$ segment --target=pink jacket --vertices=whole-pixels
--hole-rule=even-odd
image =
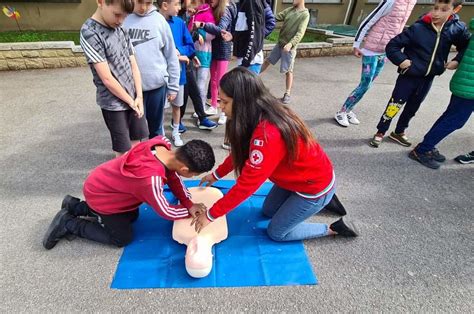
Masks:
[[[216,23],[211,6],[208,4],[203,4],[196,9],[196,13],[192,16],[191,17],[188,25],[188,29],[190,32],[193,30],[194,22],[200,22],[216,24]]]
[[[416,0],[384,0],[377,6],[375,10],[371,12],[367,18],[362,22],[356,35],[354,46],[358,48],[361,46],[361,42],[363,41],[363,48],[370,50],[370,51],[384,53],[385,51],[385,47],[390,40],[397,35],[402,32],[407,21],[416,3]]]

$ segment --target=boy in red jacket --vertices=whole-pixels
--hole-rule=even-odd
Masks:
[[[47,249],[53,248],[60,239],[73,235],[98,242],[122,247],[130,243],[133,238],[132,224],[138,217],[138,207],[143,203],[147,203],[162,217],[169,220],[176,220],[198,215],[206,211],[204,204],[194,204],[180,176],[189,177],[195,176],[212,169],[215,163],[214,152],[209,144],[200,140],[192,140],[175,151],[171,151],[171,144],[167,138],[159,136],[148,141],[142,142],[130,150],[127,154],[104,163],[93,170],[84,183],[83,191],[86,201],[67,195],[64,199],[60,210],[54,218],[43,240],[43,246]],[[163,194],[163,188],[166,183],[181,203],[178,205],[170,205]]]

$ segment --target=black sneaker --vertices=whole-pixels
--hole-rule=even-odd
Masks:
[[[441,166],[440,165],[437,161],[435,161],[431,152],[424,153],[420,153],[415,150],[417,149],[415,149],[410,152],[408,156],[410,158],[419,162],[423,165],[429,168],[433,169],[437,169]]]
[[[74,197],[70,195],[66,195],[63,199],[61,206],[61,209],[65,209],[67,210],[69,214],[74,215],[73,207],[78,204],[81,200],[78,198]]]
[[[431,154],[434,160],[441,163],[446,161],[446,157],[440,153],[439,153],[438,149],[434,148],[431,152]]]
[[[408,147],[412,145],[413,144],[409,141],[407,136],[403,133],[399,133],[391,132],[391,133],[389,136],[390,139],[403,146]]]
[[[465,164],[474,163],[474,151],[471,152],[464,155],[460,155],[455,158],[456,161],[460,163]]]
[[[43,244],[44,248],[48,250],[53,248],[61,238],[65,237],[70,234],[65,227],[66,222],[70,219],[75,218],[68,213],[67,209],[63,208],[56,214],[51,223],[43,239]]]
[[[347,213],[344,207],[336,195],[335,193],[333,197],[331,200],[324,208],[324,209],[339,215],[343,216],[347,214]]]
[[[342,218],[331,224],[329,228],[333,231],[340,235],[344,237],[357,237],[358,235],[355,231],[348,227],[344,222]]]

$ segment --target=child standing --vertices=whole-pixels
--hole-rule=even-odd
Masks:
[[[152,4],[152,0],[135,0],[135,4],[134,13],[128,16],[124,22],[124,27],[127,29],[136,53],[138,66],[142,75],[142,83],[145,111],[145,115],[148,123],[149,137],[152,138],[158,135],[164,135],[163,128],[164,107],[167,97],[170,102],[174,100],[179,91],[180,67],[170,27],[162,15],[158,13],[156,8]]]
[[[204,204],[195,204],[191,201],[189,192],[179,176],[191,177],[210,170],[214,166],[215,160],[214,154],[209,144],[200,140],[193,140],[175,151],[171,151],[171,145],[165,137],[159,136],[141,143],[131,149],[129,153],[100,165],[92,171],[84,183],[83,191],[86,201],[67,195],[63,200],[61,209],[54,218],[43,239],[43,246],[47,249],[53,248],[59,240],[72,234],[90,240],[120,247],[125,246],[131,242],[133,238],[132,223],[137,219],[139,214],[138,207],[143,203],[148,203],[162,218],[170,220],[176,220],[198,215],[206,210]],[[166,183],[181,203],[178,205],[170,205],[163,194],[163,188]]]
[[[286,74],[286,90],[282,99],[281,99],[284,104],[288,104],[290,101],[290,97],[293,80],[293,70],[296,53],[296,46],[302,39],[305,33],[309,20],[309,11],[305,7],[304,0],[293,0],[293,6],[284,10],[276,15],[276,22],[283,21],[282,27],[280,31],[278,42],[273,49],[268,57],[265,61],[262,68],[263,73],[271,63],[273,65],[281,59],[280,72]]]
[[[133,47],[127,33],[121,26],[126,16],[133,11],[134,5],[133,0],[97,0],[98,7],[94,14],[83,25],[80,32],[80,43],[92,71],[94,84],[97,88],[96,98],[98,104],[101,108],[103,117],[111,136],[113,150],[116,156],[120,156],[127,152],[132,147],[148,136],[146,121],[144,117],[142,89],[139,69],[135,59]]]
[[[392,120],[404,105],[403,111],[397,123],[395,131],[390,134],[389,138],[399,144],[407,147],[412,145],[405,133],[409,121],[413,118],[430,89],[434,76],[440,75],[447,69],[455,69],[468,43],[470,35],[464,23],[460,22],[456,14],[461,9],[462,0],[436,0],[432,10],[406,30],[392,39],[386,46],[387,57],[398,67],[399,75],[391,97],[377,127],[377,132],[369,143],[373,147],[378,147],[381,143],[385,134],[389,127]],[[459,52],[451,62],[446,61],[453,43],[457,48]]]
[[[201,28],[196,29],[196,38],[194,45],[196,57],[199,61],[199,65],[196,70],[196,74],[197,83],[202,101],[204,105],[206,102],[209,78],[212,56],[212,41],[216,36],[206,32]],[[198,1],[196,11],[191,17],[187,28],[191,31],[195,30],[194,23],[206,23],[215,24],[216,23],[211,6],[203,1]]]
[[[351,124],[359,124],[356,114],[352,111],[355,106],[369,89],[376,78],[383,69],[386,60],[385,47],[392,38],[401,33],[416,3],[416,0],[387,0],[381,2],[368,16],[361,24],[356,34],[353,46],[355,56],[362,59],[362,66],[361,79],[359,85],[354,89],[346,100],[339,112],[336,113],[335,119],[340,126],[347,127]]]
[[[186,65],[190,63],[190,59],[194,54],[194,44],[190,34],[183,20],[177,16],[180,9],[180,0],[158,0],[159,11],[165,18],[170,26],[181,67],[180,71],[179,90],[178,94],[175,99],[171,101],[172,113],[172,128],[173,126],[172,136],[173,144],[177,147],[181,146],[184,144],[180,136],[179,129],[181,113],[180,107],[184,105],[184,86],[186,83]]]
[[[425,136],[422,142],[416,146],[417,147],[408,154],[410,158],[420,162],[424,166],[434,169],[438,169],[441,163],[445,161],[446,157],[440,154],[436,147],[437,144],[454,131],[463,127],[469,119],[474,109],[474,38],[471,37],[470,42],[457,70],[453,76],[450,83],[450,89],[452,93],[450,102],[446,110],[434,124]],[[469,163],[474,162],[474,152],[461,156],[456,157],[456,160],[461,163]],[[470,29],[474,32],[474,17],[470,22]]]

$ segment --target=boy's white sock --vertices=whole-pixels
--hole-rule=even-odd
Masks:
[[[179,135],[179,124],[177,124],[173,123],[172,127],[173,126],[172,134],[173,136],[178,135]]]

